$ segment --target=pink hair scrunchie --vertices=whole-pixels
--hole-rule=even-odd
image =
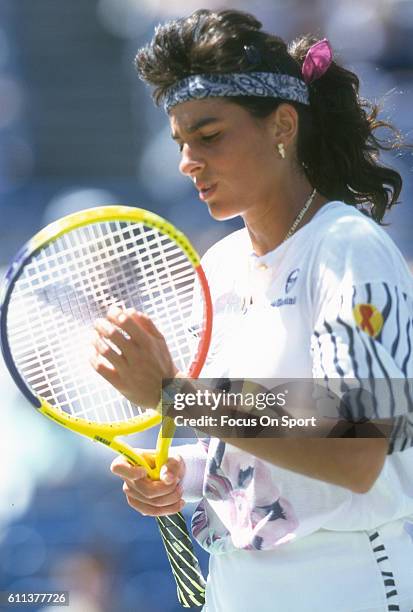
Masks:
[[[333,59],[333,52],[330,44],[328,40],[324,38],[311,46],[307,53],[302,66],[302,73],[304,81],[308,84],[319,78],[324,74],[331,64]]]

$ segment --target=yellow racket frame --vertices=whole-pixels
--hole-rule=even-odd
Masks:
[[[127,421],[108,424],[97,424],[65,413],[55,408],[44,398],[36,396],[40,405],[36,403],[36,408],[44,415],[64,427],[105,445],[123,456],[132,464],[144,467],[150,479],[159,480],[161,468],[167,460],[169,448],[175,431],[175,425],[173,420],[160,414],[161,402],[155,410],[147,411],[146,415],[138,416]],[[205,296],[205,329],[196,358],[188,373],[188,377],[197,377],[203,365],[209,347],[212,328],[212,305],[208,288],[198,255],[185,235],[160,216],[144,209],[121,205],[113,205],[87,209],[66,216],[50,224],[35,235],[19,253],[7,277],[8,284],[3,290],[3,294],[9,292],[24,265],[37,251],[69,231],[97,222],[123,221],[128,222],[143,223],[158,230],[175,241],[186,255],[197,273]],[[156,445],[155,454],[145,453],[145,457],[140,455],[128,444],[118,439],[119,436],[141,432],[162,423]]]

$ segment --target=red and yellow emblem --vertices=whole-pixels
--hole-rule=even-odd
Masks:
[[[384,321],[382,314],[373,304],[360,303],[355,305],[353,309],[353,315],[357,325],[360,328],[371,337],[376,337],[382,329]]]

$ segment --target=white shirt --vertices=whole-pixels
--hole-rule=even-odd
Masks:
[[[214,308],[213,340],[207,362],[202,372],[202,377],[257,378],[318,378],[335,383],[350,379],[374,383],[379,379],[382,386],[366,416],[398,416],[397,437],[393,440],[381,474],[370,491],[364,495],[266,463],[216,439],[210,440],[203,483],[203,498],[194,514],[193,531],[199,542],[211,553],[228,553],[233,572],[239,553],[242,567],[254,568],[256,555],[265,553],[266,565],[274,576],[281,558],[279,550],[293,545],[299,559],[303,557],[297,546],[300,540],[325,530],[344,532],[376,529],[385,524],[413,515],[413,488],[412,405],[403,384],[413,377],[413,281],[407,266],[397,247],[379,226],[354,208],[341,202],[331,202],[323,207],[311,221],[273,251],[261,257],[253,254],[247,230],[241,230],[228,236],[212,247],[203,258],[203,264],[210,286]],[[354,417],[361,417],[366,409],[359,397],[355,396],[348,409]],[[221,579],[226,566],[225,555],[213,563],[220,564]],[[217,592],[211,592],[211,600],[217,601]],[[243,551],[257,551],[249,556]]]

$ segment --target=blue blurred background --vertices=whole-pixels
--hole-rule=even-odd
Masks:
[[[166,217],[187,233],[201,254],[220,237],[241,226],[237,220],[223,224],[212,222],[192,187],[177,171],[178,149],[170,138],[168,122],[162,111],[153,107],[147,88],[136,77],[133,62],[138,47],[150,40],[155,24],[203,8],[238,8],[252,12],[272,31],[289,40],[306,31],[328,36],[341,59],[361,76],[362,94],[384,104],[384,117],[395,123],[412,143],[413,0],[243,0],[234,1],[156,0],[0,0],[0,265],[2,271],[24,241],[45,224],[69,212],[96,205],[118,203],[142,206]],[[111,453],[40,418],[20,395],[0,361],[0,590],[33,591],[70,590],[72,612],[178,612],[175,590],[153,519],[141,517],[126,505],[119,480],[110,474]],[[384,160],[398,168],[404,179],[403,203],[388,215],[388,230],[410,263],[413,259],[412,156],[408,152],[395,157],[389,153]],[[150,434],[135,444],[150,447],[154,437]],[[205,569],[207,557],[198,549]]]

